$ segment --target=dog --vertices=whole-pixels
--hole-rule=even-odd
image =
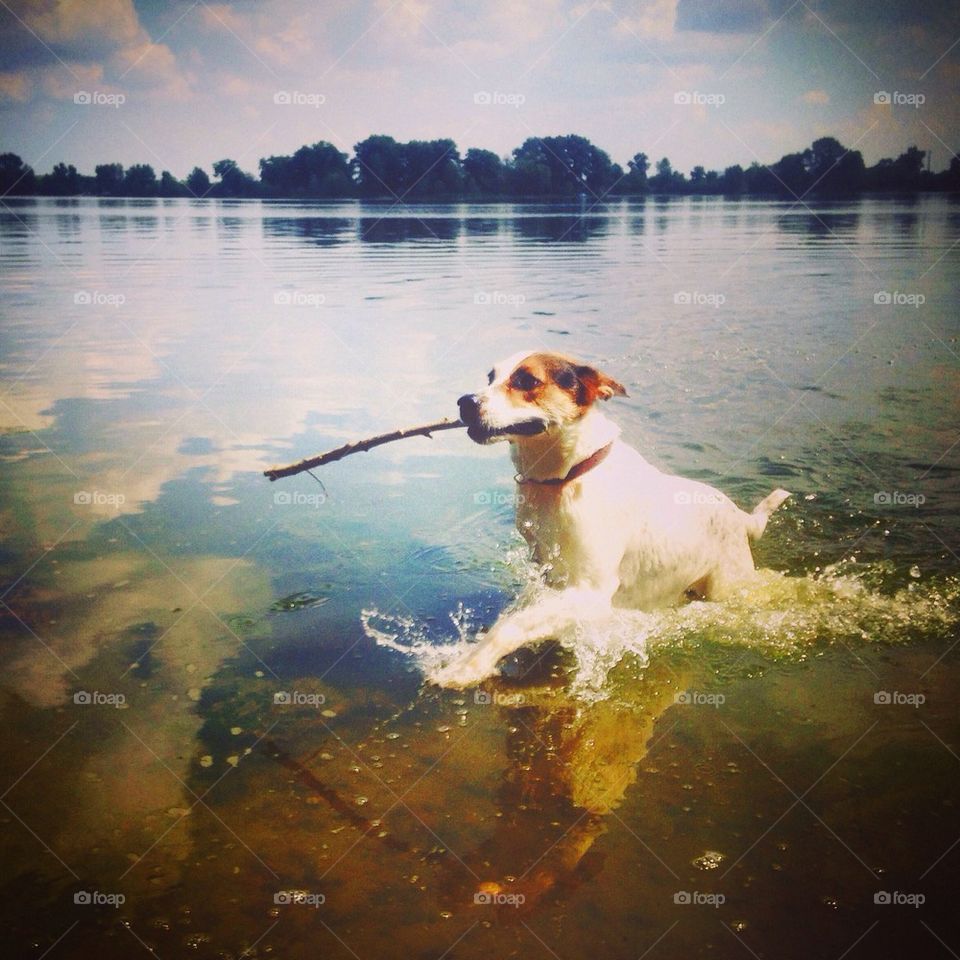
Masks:
[[[459,398],[458,407],[470,439],[481,445],[507,440],[517,475],[517,526],[542,570],[547,590],[539,590],[532,601],[521,600],[502,615],[467,655],[439,670],[431,679],[441,686],[460,688],[476,684],[494,673],[499,659],[523,646],[546,640],[584,621],[601,619],[616,606],[648,611],[697,599],[719,600],[756,575],[749,540],[761,537],[771,515],[791,494],[776,488],[748,514],[708,484],[661,472],[620,438],[620,429],[599,410],[599,402],[626,395],[625,387],[599,369],[553,352],[520,352],[493,367],[486,388]]]

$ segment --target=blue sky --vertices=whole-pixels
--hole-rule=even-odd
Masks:
[[[960,5],[927,0],[876,0],[872,3],[806,0],[484,0],[469,4],[452,0],[242,0],[230,3],[178,0],[0,0],[0,144],[43,172],[62,159],[89,173],[97,162],[146,162],[179,176],[228,156],[255,173],[259,157],[290,152],[302,144],[328,139],[345,152],[370,133],[387,133],[400,139],[450,137],[462,148],[480,145],[504,155],[531,135],[582,133],[623,164],[637,151],[670,158],[679,170],[774,161],[826,134],[862,151],[868,164],[914,144],[932,151],[935,170],[959,150]],[[891,102],[874,102],[883,91]],[[75,103],[78,92],[92,102]]]

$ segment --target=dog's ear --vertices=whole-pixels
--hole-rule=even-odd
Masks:
[[[574,369],[578,379],[583,388],[581,404],[585,406],[592,404],[597,399],[607,400],[614,396],[628,396],[627,391],[620,383],[601,371],[588,365],[578,365]]]

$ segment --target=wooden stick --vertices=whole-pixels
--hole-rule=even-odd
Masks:
[[[380,445],[414,436],[425,436],[430,437],[432,433],[446,430],[464,428],[465,424],[459,420],[444,419],[438,422],[410,428],[400,429],[363,440],[350,443],[326,452],[283,467],[275,467],[264,471],[264,475],[272,482],[283,477],[291,476],[338,460],[355,453],[368,450]]]

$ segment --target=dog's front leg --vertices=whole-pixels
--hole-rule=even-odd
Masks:
[[[467,655],[433,674],[430,678],[432,682],[444,687],[463,688],[477,683],[494,673],[496,665],[503,657],[523,646],[551,638],[582,621],[601,617],[610,610],[610,604],[615,588],[608,589],[578,588],[551,591],[526,606],[521,606],[505,613]]]

